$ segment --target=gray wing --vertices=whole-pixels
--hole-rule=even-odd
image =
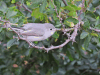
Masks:
[[[22,29],[27,30],[37,28],[42,29],[41,26],[43,24],[37,23],[29,23],[25,24],[22,28]]]
[[[31,28],[33,29],[27,30],[22,31],[24,32],[19,32],[23,35],[30,36],[43,36],[44,34],[45,33],[43,29]]]

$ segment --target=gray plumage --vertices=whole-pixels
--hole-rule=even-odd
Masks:
[[[24,39],[26,39],[30,41],[40,41],[46,39],[52,35],[53,35],[56,30],[56,29],[52,24],[48,23],[40,24],[42,23],[27,23],[29,24],[25,24],[23,27],[19,28],[12,28],[15,30],[21,35],[22,35]]]

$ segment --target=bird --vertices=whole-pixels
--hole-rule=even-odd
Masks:
[[[27,40],[31,42],[36,41],[41,41],[46,39],[53,35],[55,33],[56,29],[53,24],[47,23],[28,23],[23,26],[24,27],[13,28],[18,34],[22,36],[23,40]]]

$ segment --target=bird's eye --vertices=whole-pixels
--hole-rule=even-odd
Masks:
[[[50,30],[52,30],[51,28]]]

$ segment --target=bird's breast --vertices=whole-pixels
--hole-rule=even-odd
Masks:
[[[39,41],[44,40],[43,36],[28,36],[25,38],[29,41]]]

